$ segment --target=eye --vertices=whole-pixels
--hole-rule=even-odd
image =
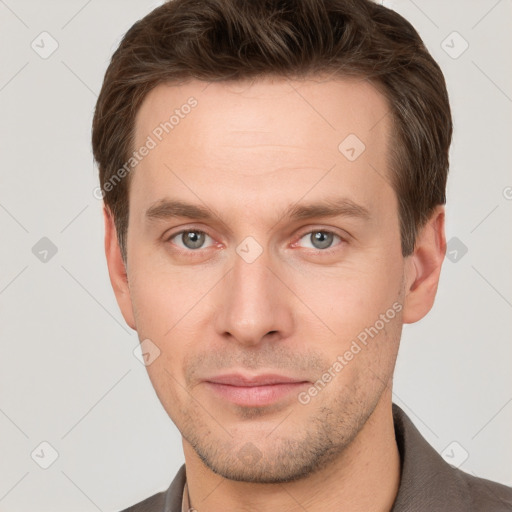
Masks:
[[[307,233],[302,236],[299,241],[304,239],[311,244],[311,248],[325,252],[330,252],[325,250],[331,249],[332,244],[334,239],[337,238],[343,242],[344,240],[338,235],[330,231],[324,230],[315,230]]]
[[[166,240],[170,242],[177,238],[177,242],[173,242],[174,244],[183,249],[188,250],[193,250],[202,249],[206,238],[210,238],[205,232],[198,230],[185,230],[174,234]],[[179,241],[182,245],[178,244]]]

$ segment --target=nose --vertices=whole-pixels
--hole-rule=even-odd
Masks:
[[[290,336],[293,326],[293,295],[278,275],[277,268],[271,268],[271,262],[264,251],[256,260],[249,263],[237,254],[235,254],[233,267],[223,279],[217,304],[218,312],[216,316],[216,329],[219,334],[246,346],[255,346],[265,341],[282,339]]]

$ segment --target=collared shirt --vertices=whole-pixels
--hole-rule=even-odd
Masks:
[[[395,435],[401,461],[400,485],[391,512],[512,512],[512,487],[471,475],[447,463],[423,437],[403,410],[397,404],[392,404]],[[185,465],[182,465],[168,489],[152,496],[135,505],[121,512],[195,512],[196,508],[191,508],[186,481]]]

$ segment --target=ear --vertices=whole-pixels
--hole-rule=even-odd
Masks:
[[[445,226],[445,210],[443,205],[438,205],[427,222],[418,234],[413,254],[406,258],[405,275],[405,290],[403,316],[403,323],[413,323],[423,318],[432,308],[436,294],[442,265],[446,251]]]
[[[110,281],[122,314],[126,322],[131,328],[135,330],[135,325],[126,268],[122,258],[113,217],[111,213],[105,205],[103,209],[105,230],[105,250]]]

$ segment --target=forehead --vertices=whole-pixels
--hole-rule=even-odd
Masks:
[[[220,138],[229,137],[224,142],[244,143],[287,143],[296,142],[306,149],[318,146],[317,141],[310,140],[311,131],[317,129],[338,138],[345,133],[354,133],[371,142],[389,127],[386,118],[389,108],[386,99],[367,79],[355,78],[287,80],[279,77],[264,77],[252,80],[215,82],[205,82],[193,80],[181,85],[159,84],[147,94],[137,114],[135,123],[137,142],[143,142],[142,138],[161,124],[169,120],[174,112],[171,131],[175,134],[197,128],[202,128],[195,142],[209,143],[212,136],[217,144]],[[192,108],[187,107],[192,97],[198,104]],[[290,126],[294,121],[301,121],[300,125]]]
[[[182,85],[160,84],[147,95],[137,114],[135,128],[135,151],[151,139],[155,145],[136,167],[130,188],[130,202],[143,206],[162,198],[166,195],[184,194],[197,201],[197,195],[207,198],[216,189],[216,197],[229,194],[233,197],[242,193],[244,204],[257,204],[263,193],[267,198],[289,195],[288,199],[297,200],[309,189],[309,196],[320,195],[339,186],[363,203],[374,201],[383,188],[389,187],[387,176],[387,148],[391,127],[388,104],[383,95],[366,80],[357,78],[329,80],[314,79],[289,81],[283,78],[261,78],[252,81],[214,82],[191,81]]]

